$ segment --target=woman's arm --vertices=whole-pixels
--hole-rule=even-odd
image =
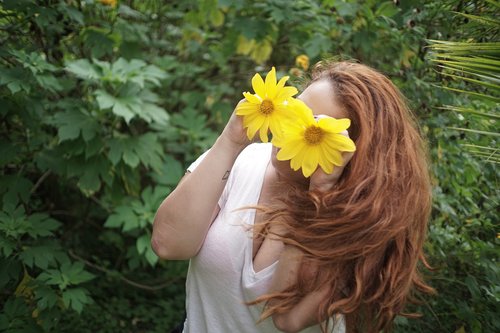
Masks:
[[[243,128],[240,117],[233,114],[226,127],[204,159],[192,173],[186,174],[176,188],[161,204],[154,219],[152,241],[152,248],[159,257],[165,259],[188,259],[194,256],[200,249],[210,226],[219,211],[218,202],[237,156],[249,143]]]
[[[318,318],[318,309],[319,305],[326,295],[328,291],[328,285],[317,291],[307,295],[296,305],[288,312],[279,314],[274,314],[272,318],[275,326],[281,331],[289,333],[298,332],[308,327],[319,323]],[[302,256],[302,251],[297,248],[287,245],[281,254],[277,269],[273,277],[271,290],[275,291],[282,290],[296,282],[297,274]],[[325,320],[327,318],[322,318],[321,321]]]
[[[287,313],[273,314],[273,321],[276,327],[283,332],[298,332],[306,328],[318,324],[328,318],[318,318],[318,309],[320,304],[326,296],[328,292],[329,286],[325,285],[324,287],[307,295]],[[271,284],[270,292],[282,291],[296,282],[298,272],[303,255],[301,250],[293,246],[285,245],[284,249],[281,254],[278,265]],[[320,168],[311,176],[309,188],[311,190],[328,191],[339,179],[345,167],[352,157],[354,153],[343,153],[343,160],[344,164],[335,168],[332,174],[325,174]],[[315,274],[314,267],[309,273],[311,276]],[[277,234],[284,234],[281,229]],[[344,135],[348,136],[347,130]]]

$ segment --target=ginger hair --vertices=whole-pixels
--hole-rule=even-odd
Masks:
[[[391,81],[382,74],[362,64],[345,62],[320,62],[313,70],[311,83],[326,79],[332,84],[333,99],[343,107],[351,120],[350,137],[355,141],[357,149],[338,182],[328,192],[306,191],[295,188],[278,199],[276,203],[262,208],[266,215],[263,230],[269,230],[270,224],[281,223],[288,232],[277,236],[286,244],[300,248],[304,254],[298,271],[297,282],[281,292],[263,295],[249,304],[265,303],[261,320],[277,313],[286,313],[307,294],[329,285],[327,294],[318,309],[318,319],[332,318],[339,313],[345,315],[348,332],[377,332],[390,329],[397,314],[413,318],[419,314],[403,313],[407,303],[415,301],[415,292],[432,293],[433,289],[425,283],[419,270],[422,264],[429,268],[424,256],[423,249],[431,207],[431,188],[425,144],[403,96]]]

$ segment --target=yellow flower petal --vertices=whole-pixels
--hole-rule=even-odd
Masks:
[[[265,98],[266,94],[265,85],[263,80],[261,76],[258,73],[254,75],[252,79],[252,86],[256,94],[260,96],[258,97]]]
[[[340,166],[343,165],[343,160],[341,152],[337,150],[328,148],[326,153],[325,154],[325,156],[332,165]]]
[[[284,87],[280,90],[278,92],[277,96],[275,97],[276,99],[277,100],[281,102],[284,101],[289,98],[298,93],[298,91],[295,87],[287,86],[288,87]]]
[[[302,167],[302,163],[307,154],[306,155],[307,148],[303,143],[299,152],[295,157],[296,158],[291,159],[291,165],[292,169],[296,171],[300,169]]]
[[[263,142],[268,142],[268,136],[269,122],[269,118],[267,117],[264,118],[264,123],[261,125],[259,130],[260,140]]]
[[[255,119],[251,119],[253,120],[247,123],[249,124],[244,125],[248,127],[247,130],[247,136],[249,140],[252,140],[256,133],[262,125],[264,123],[265,119],[264,117],[255,117]]]
[[[281,78],[278,83],[276,87],[278,91],[282,89],[285,85],[286,82],[289,78],[289,76],[285,76]]]
[[[299,140],[295,140],[295,142],[287,142],[287,143],[284,147],[279,150],[276,156],[278,160],[282,161],[289,160],[295,157],[300,151],[303,148],[304,144]]]
[[[331,162],[327,159],[328,152],[325,152],[325,148],[323,147],[321,147],[319,157],[319,164],[323,170],[326,174],[331,174],[333,171],[333,166]]]
[[[318,165],[319,161],[319,151],[315,148],[317,147],[313,147],[309,149],[308,148],[307,155],[303,157],[302,166],[302,170],[303,174],[306,178],[313,174],[316,169]]]
[[[271,99],[274,99],[276,94],[276,72],[274,67],[273,66],[271,70],[266,76],[265,82],[266,96]]]
[[[260,104],[262,101],[259,97],[253,94],[251,94],[247,92],[243,93],[243,94],[247,101],[254,104]]]
[[[338,133],[339,133],[345,130],[350,127],[350,119],[344,118],[340,119],[336,119],[329,117],[319,118],[318,124],[319,126],[329,132]]]
[[[349,138],[341,134],[329,134],[327,139],[328,141],[331,145],[332,149],[335,149],[341,151],[350,152],[354,152],[356,149],[354,142]]]
[[[236,108],[236,114],[242,116],[247,115],[258,112],[258,110],[259,106],[255,104],[252,104],[248,102],[241,102]]]

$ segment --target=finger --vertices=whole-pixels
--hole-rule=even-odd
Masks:
[[[343,161],[343,165],[341,166],[342,170],[349,162],[352,158],[354,154],[354,152],[343,152],[342,155]]]

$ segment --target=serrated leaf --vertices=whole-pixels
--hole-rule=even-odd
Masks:
[[[28,230],[28,234],[34,238],[52,236],[54,231],[58,229],[61,225],[61,223],[50,217],[46,214],[42,213],[36,213],[29,216],[27,220],[31,228]]]
[[[59,143],[68,140],[73,140],[79,137],[81,134],[85,141],[89,141],[94,138],[99,128],[97,121],[89,114],[78,110],[70,110],[58,113],[54,117],[53,123],[58,126]]]
[[[75,285],[82,283],[87,282],[95,278],[96,276],[84,270],[85,265],[81,262],[76,262],[71,264],[65,265],[61,265],[61,271],[67,278],[70,284]]]
[[[140,160],[138,156],[134,150],[128,149],[123,151],[123,160],[125,163],[126,164],[133,168],[137,167],[139,164]]]
[[[152,246],[149,246],[146,251],[144,255],[149,264],[153,267],[155,266],[158,261],[159,258],[158,257],[154,252],[151,247]]]
[[[58,294],[51,288],[46,286],[41,286],[36,288],[34,292],[35,294],[35,298],[37,301],[37,307],[41,310],[52,308],[57,305],[59,298]]]
[[[4,207],[8,202],[10,205],[17,206],[19,201],[28,202],[32,189],[34,185],[29,179],[23,177],[11,175],[0,176],[0,194],[4,194],[2,199]]]
[[[107,109],[113,107],[115,100],[114,96],[110,95],[106,91],[102,90],[96,90],[95,95],[100,109],[102,110]]]
[[[0,253],[6,258],[10,257],[10,256],[14,251],[17,247],[17,244],[13,240],[6,238],[1,235],[0,236]]]
[[[395,5],[393,1],[387,1],[382,3],[381,3],[377,9],[375,15],[378,16],[392,17],[393,16],[399,12],[399,8]]]
[[[59,80],[54,75],[48,74],[37,74],[39,75],[35,75],[35,78],[41,87],[50,91],[55,92],[62,91],[64,88],[61,84]]]
[[[66,65],[65,69],[80,78],[90,80],[96,80],[100,78],[101,74],[95,65],[91,63],[86,59],[80,59],[75,61],[69,62]]]
[[[112,228],[119,228],[123,226],[130,220],[136,220],[137,218],[133,210],[130,206],[126,205],[128,206],[120,206],[115,209],[113,213],[109,216],[104,225],[105,227]]]
[[[34,266],[38,267],[42,269],[47,269],[49,265],[55,263],[55,251],[60,252],[60,249],[51,245],[36,245],[34,246],[29,246],[24,249],[22,253],[19,254],[19,258],[23,261],[24,264],[31,268]]]
[[[109,163],[102,155],[97,155],[93,157],[88,159],[84,170],[79,179],[78,184],[79,187],[84,194],[88,196],[91,195],[100,189],[101,183],[101,179],[105,178],[109,169]]]
[[[112,112],[116,115],[123,118],[128,123],[136,114],[140,114],[141,108],[141,102],[138,97],[133,95],[129,96],[117,97],[113,96],[102,90],[97,90],[95,93],[97,102],[101,110],[112,108]]]
[[[85,304],[90,304],[91,300],[88,295],[87,290],[80,288],[74,288],[66,290],[62,293],[62,299],[65,306],[74,310],[78,313],[81,313]]]
[[[142,106],[142,111],[138,115],[149,123],[154,122],[160,125],[165,125],[168,123],[169,117],[165,110],[152,103],[144,103]]]
[[[144,254],[146,251],[150,246],[150,236],[146,234],[138,238],[137,237],[136,244],[137,250],[139,254]]]
[[[158,136],[153,133],[147,133],[138,137],[124,137],[111,139],[108,144],[109,149],[108,156],[109,160],[115,165],[119,162],[120,158],[126,164],[133,168],[137,167],[141,163],[147,167],[151,167],[158,170],[162,167],[162,158],[163,150],[162,146],[158,141]]]

